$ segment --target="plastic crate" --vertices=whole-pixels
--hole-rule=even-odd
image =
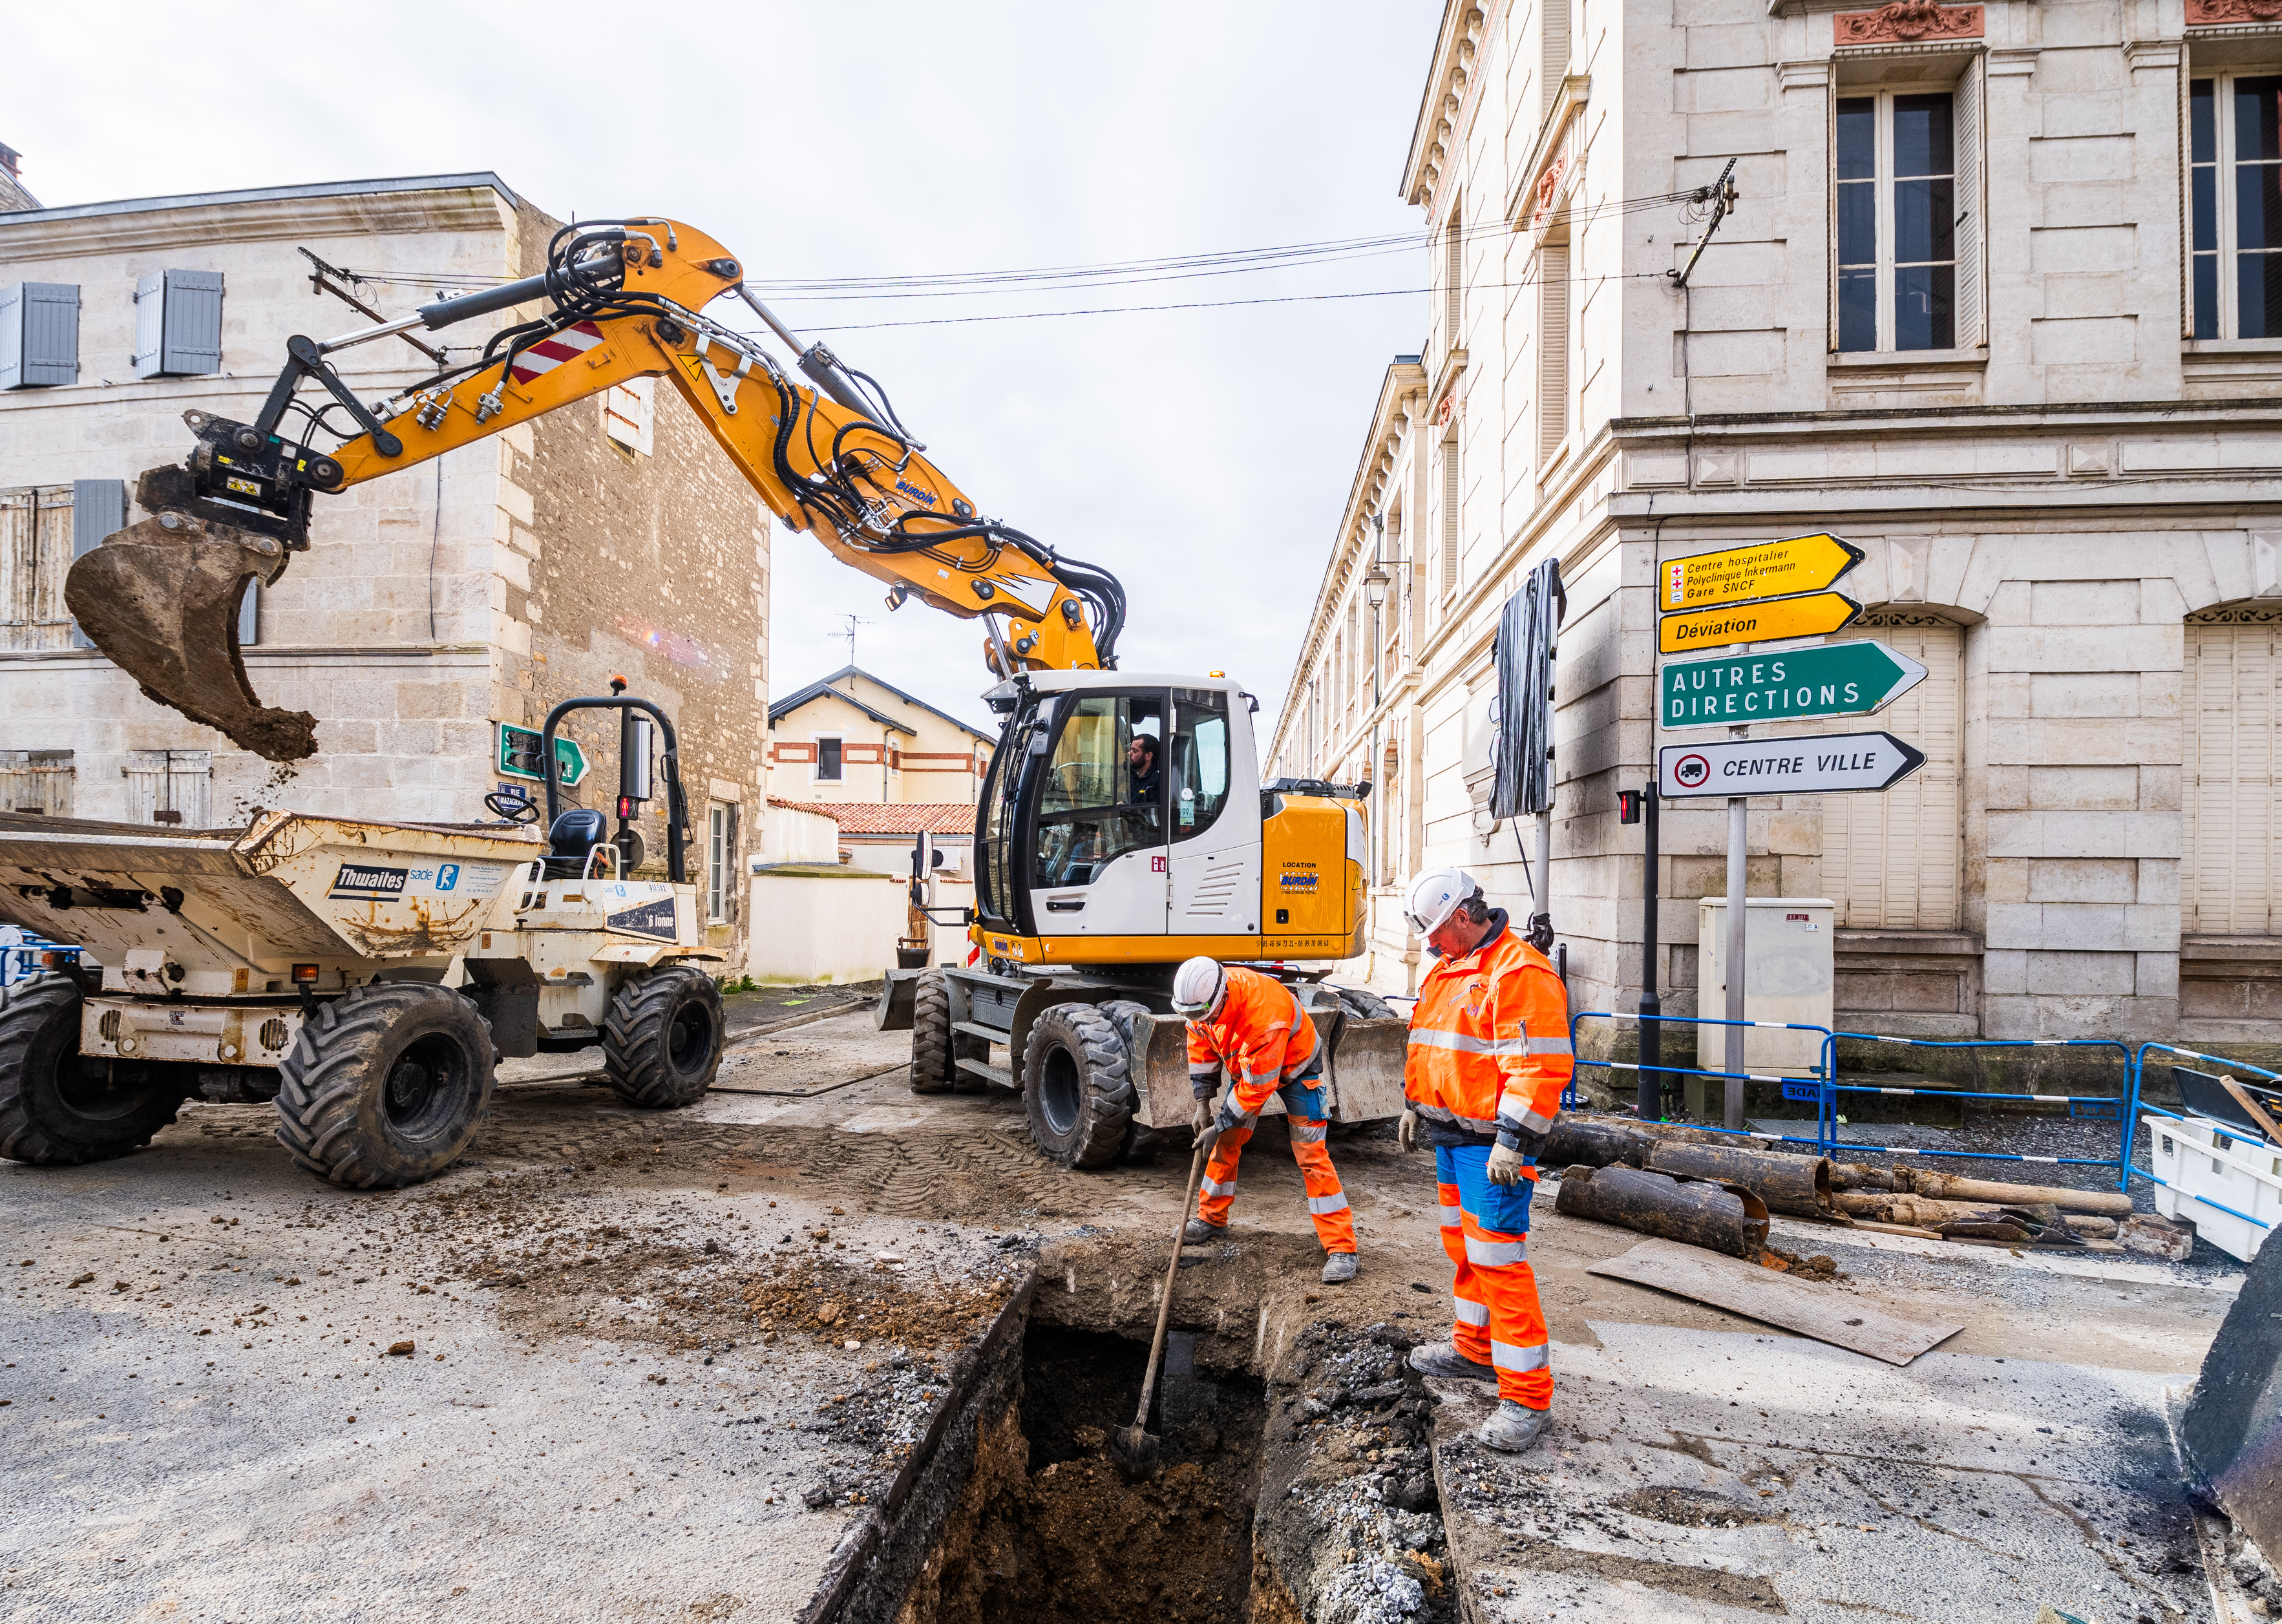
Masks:
[[[2282,1219],[2282,1146],[2232,1136],[2222,1124],[2199,1119],[2144,1116],[2142,1121],[2154,1174],[2162,1182],[2152,1192],[2158,1213],[2192,1224],[2200,1235],[2237,1258],[2248,1262]]]

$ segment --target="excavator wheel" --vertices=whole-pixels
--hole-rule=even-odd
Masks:
[[[982,1092],[990,1086],[984,1079],[958,1071],[957,1061],[962,1059],[988,1060],[988,1041],[952,1031],[950,980],[940,969],[928,969],[918,976],[913,997],[913,1041],[909,1087],[914,1093]]]
[[[723,1050],[726,1016],[719,991],[709,975],[683,965],[647,970],[629,979],[617,993],[605,1023],[603,1050],[609,1087],[626,1103],[648,1108],[679,1108],[696,1102],[712,1084]]]
[[[1110,1165],[1122,1154],[1134,1101],[1125,1037],[1110,1016],[1092,1004],[1072,1002],[1053,1006],[1034,1021],[1029,1029],[1022,1064],[1023,1095],[1031,1137],[1041,1152],[1067,1168],[1087,1169]]]
[[[400,983],[361,987],[321,1005],[280,1065],[277,1136],[299,1166],[333,1183],[353,1188],[399,1188],[434,1177],[456,1162],[472,1138],[493,1091],[495,1053],[489,1028],[472,1002],[454,990],[430,983]]]
[[[1137,1103],[1145,1081],[1145,1066],[1154,1013],[1145,1004],[1129,998],[1108,1001],[1099,1006],[1118,1030],[1125,1043],[1130,1082]],[[1188,1131],[1184,1123],[1172,1128],[1152,1129],[1143,1126],[1137,1113],[1128,1123],[1119,1159],[1130,1164],[1153,1162],[1156,1150],[1168,1144],[1188,1141]]]
[[[1399,1014],[1379,996],[1365,990],[1333,986],[1330,988],[1341,1003],[1351,1018],[1358,1020],[1401,1019]]]
[[[83,1057],[78,1053],[82,999],[74,981],[50,972],[0,992],[0,1157],[41,1165],[72,1165],[125,1155],[175,1120],[183,1092],[176,1067]]]

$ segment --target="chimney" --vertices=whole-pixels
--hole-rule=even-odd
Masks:
[[[0,143],[0,213],[37,210],[43,206],[19,184],[20,154],[14,149]]]
[[[20,178],[20,153],[4,144],[0,144],[0,172],[4,172],[12,178]]]

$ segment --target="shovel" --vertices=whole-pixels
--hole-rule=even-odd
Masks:
[[[1147,1480],[1158,1474],[1160,1440],[1145,1430],[1168,1325],[1174,1287],[1179,1268],[1184,1231],[1190,1216],[1211,1146],[1210,1139],[1200,1139],[1195,1151],[1184,1200],[1181,1206],[1139,1404],[1134,1422],[1112,1433],[1112,1453],[1124,1475],[1131,1481]]]

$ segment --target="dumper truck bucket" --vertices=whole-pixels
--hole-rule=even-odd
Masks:
[[[281,541],[167,508],[110,536],[72,564],[66,581],[66,604],[83,632],[103,653],[137,681],[144,695],[223,734],[241,747],[273,762],[295,762],[316,753],[315,719],[310,712],[265,708],[250,684],[237,636],[241,604],[249,581],[274,582],[285,568],[288,554]]]

